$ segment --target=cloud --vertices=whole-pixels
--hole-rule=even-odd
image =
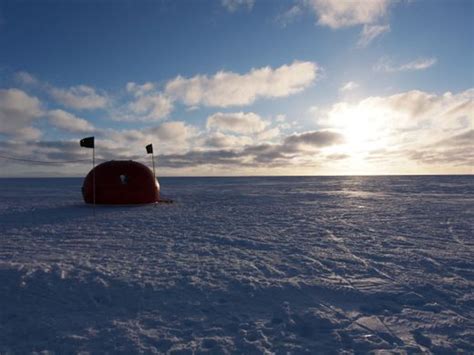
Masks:
[[[350,155],[346,154],[330,154],[326,156],[327,161],[328,160],[342,160],[346,159],[350,157]]]
[[[278,23],[284,27],[293,22],[300,16],[303,15],[304,11],[304,7],[300,4],[296,4],[283,13],[277,16],[276,20],[277,22]]]
[[[24,84],[35,84],[50,95],[63,106],[78,110],[106,108],[110,118],[117,121],[137,121],[148,122],[157,121],[167,118],[174,109],[176,101],[183,103],[189,111],[197,109],[202,105],[210,107],[223,107],[248,105],[260,98],[272,98],[285,97],[299,92],[305,89],[314,82],[320,69],[316,63],[296,61],[288,65],[283,65],[277,68],[265,67],[253,69],[244,74],[222,71],[210,76],[200,75],[188,78],[179,76],[170,80],[161,89],[156,83],[146,82],[142,84],[131,82],[126,83],[126,95],[112,99],[109,95],[86,85],[72,86],[68,88],[59,88],[45,82],[41,82],[32,75],[26,72],[17,72],[17,79]]]
[[[195,128],[181,121],[172,121],[170,122],[166,122],[156,127],[147,130],[148,134],[155,135],[158,141],[162,141],[180,142],[182,143],[195,136],[196,132]]]
[[[108,97],[104,94],[97,93],[95,89],[89,86],[84,85],[72,86],[68,88],[59,88],[46,82],[41,81],[37,77],[30,73],[25,71],[21,71],[14,74],[16,81],[23,85],[36,86],[53,97],[56,101],[65,107],[78,110],[90,110],[94,109],[105,108],[109,101]]]
[[[320,0],[294,0],[295,2],[291,7],[276,17],[276,21],[284,27],[285,27],[299,17],[308,12],[312,12],[316,16],[318,25],[338,29],[348,27],[363,25],[357,44],[359,48],[367,47],[373,40],[390,31],[390,24],[383,24],[386,19],[390,5],[396,2],[389,0]]]
[[[35,85],[39,84],[39,80],[36,77],[29,73],[25,71],[20,71],[15,74],[15,79],[20,83],[26,85]]]
[[[112,159],[131,159],[147,163],[144,145],[148,143],[154,143],[159,169],[178,169],[200,167],[217,167],[225,169],[232,167],[238,169],[247,168],[252,170],[267,167],[301,167],[303,161],[306,166],[313,167],[323,160],[327,160],[327,156],[318,151],[335,143],[337,139],[331,139],[329,133],[305,132],[298,135],[293,135],[278,144],[253,144],[244,137],[237,137],[216,132],[205,141],[205,145],[191,149],[187,148],[181,151],[172,149],[196,138],[196,133],[195,129],[181,122],[169,122],[148,130],[131,130],[102,132],[103,136],[96,137],[98,148],[96,152],[96,158],[98,162]],[[75,160],[88,158],[87,152],[79,148],[78,141],[66,141],[34,142],[27,146],[13,142],[0,142],[0,151],[18,151],[22,157],[51,161]],[[299,143],[312,145],[316,150],[309,151]],[[89,161],[75,163],[74,167],[89,164]]]
[[[252,144],[253,140],[249,137],[245,136],[238,136],[227,134],[220,132],[214,132],[204,140],[204,145],[213,148],[229,148],[240,147]]]
[[[280,144],[259,144],[247,145],[234,149],[228,149],[229,145],[223,144],[226,149],[208,150],[192,150],[182,154],[165,154],[158,157],[162,167],[177,168],[204,166],[218,166],[251,167],[255,168],[266,167],[287,167],[301,162],[300,158],[307,158],[310,165],[316,163],[315,158],[319,149],[339,144],[342,138],[338,133],[326,131],[312,131],[293,135],[286,137]],[[308,152],[308,147],[314,148]]]
[[[224,113],[218,112],[208,117],[206,127],[209,129],[214,129],[218,130],[244,134],[251,134],[261,132],[267,127],[268,123],[263,120],[260,116],[256,114],[251,112],[247,113],[242,112],[230,113]]]
[[[420,58],[412,61],[405,64],[398,65],[394,65],[390,59],[386,57],[382,57],[374,67],[373,70],[381,72],[398,72],[413,71],[424,70],[429,68],[433,66],[437,63],[437,59],[433,57],[431,58]]]
[[[155,84],[150,82],[145,83],[140,85],[134,82],[129,82],[126,84],[126,88],[127,92],[131,93],[136,96],[142,96],[151,91],[155,89]]]
[[[340,133],[329,131],[311,131],[298,134],[294,134],[287,137],[284,142],[286,146],[297,146],[299,147],[303,146],[318,147],[322,147],[334,145],[343,143],[344,137]]]
[[[102,143],[110,150],[116,150],[116,154],[121,154],[125,156],[129,154],[139,154],[143,156],[144,146],[149,143],[154,143],[155,152],[164,152],[168,153],[175,152],[182,152],[188,150],[198,133],[196,128],[181,121],[169,121],[159,125],[140,130],[106,130],[103,134],[103,139]]]
[[[423,164],[432,165],[441,165],[453,167],[462,166],[469,166],[472,174],[474,163],[474,131],[471,126],[464,130],[460,130],[453,134],[448,129],[448,133],[443,135],[444,137],[436,141],[435,140],[426,144],[420,144],[404,152],[410,159]],[[474,115],[471,115],[471,122],[474,121]]]
[[[459,161],[458,153],[463,155],[462,160],[466,163],[469,156],[464,151],[474,148],[472,143],[468,143],[471,136],[472,124],[474,120],[474,89],[470,89],[456,94],[448,92],[441,94],[436,94],[415,90],[400,93],[388,96],[371,96],[357,102],[339,102],[331,106],[318,120],[319,125],[339,132],[344,135],[346,142],[338,153],[343,153],[360,157],[367,153],[372,160],[376,158],[380,161],[390,162],[392,166],[396,165],[396,160],[418,160],[423,163],[434,162],[438,159],[449,165],[449,153],[453,161]],[[372,155],[372,151],[380,153]]]
[[[258,132],[257,139],[259,141],[263,141],[272,140],[280,136],[281,132],[280,128],[286,125],[283,124],[281,125],[278,126],[280,127],[275,127],[267,129],[259,133]]]
[[[154,83],[148,82],[143,84],[139,84],[132,82],[126,83],[126,90],[132,97],[127,97],[126,102],[120,107],[114,109],[111,113],[111,118],[117,121],[141,121],[145,122],[158,121],[168,117],[174,108],[173,102],[170,98],[159,91]]]
[[[469,147],[474,148],[472,145],[474,144],[474,129],[469,129],[461,133],[453,135],[447,138],[445,138],[439,141],[434,144],[436,146],[457,146],[461,145]],[[472,151],[474,155],[474,150],[472,150]]]
[[[409,152],[409,158],[426,164],[441,164],[455,166],[469,166],[472,173],[472,168],[474,165],[474,129],[467,129],[467,130],[449,136],[426,146],[417,147]]]
[[[268,67],[253,69],[244,75],[231,72],[221,71],[210,77],[203,75],[199,75],[189,78],[179,76],[167,83],[165,90],[166,95],[189,106],[203,105],[213,107],[223,107],[249,105],[259,98],[268,98],[285,97],[302,91],[316,80],[319,68],[315,62],[302,62],[296,61],[289,65],[284,65],[275,69]]]
[[[246,113],[242,112],[230,113],[224,113],[218,112],[208,117],[206,126],[208,136],[205,141],[208,146],[221,148],[236,147],[240,147],[252,144],[257,141],[271,141],[279,137],[281,133],[280,128],[284,126],[284,116],[278,116],[277,119],[279,123],[276,127],[271,127],[270,122],[264,120],[257,114],[252,112]]]
[[[156,153],[174,154],[186,152],[189,148],[189,142],[196,136],[195,128],[182,122],[168,122],[161,125],[141,130],[126,130],[120,131],[109,129],[94,132],[96,139],[96,163],[109,160],[127,159],[136,160],[148,164],[150,160],[145,151],[145,145],[152,142]],[[85,160],[73,163],[65,163],[66,171],[71,175],[82,175],[89,170],[91,153],[79,146],[79,138],[71,140],[41,141],[32,141],[25,145],[23,141],[0,141],[0,154],[11,155],[27,159],[61,162],[62,161]],[[51,164],[36,164],[42,166],[42,172],[47,175],[58,176],[57,164],[48,170],[44,167],[51,167]],[[8,175],[8,171],[0,171],[0,175]],[[4,161],[11,166],[15,161]],[[39,171],[35,167],[32,171]]]
[[[133,120],[140,119],[138,120],[148,121],[159,120],[166,117],[170,114],[173,109],[173,105],[170,99],[159,93],[155,93],[151,94],[144,94],[140,96],[134,101],[129,104],[128,107],[133,115],[134,116],[129,116]]]
[[[75,115],[59,109],[54,110],[50,110],[47,114],[50,123],[55,126],[66,131],[73,132],[81,133],[90,132],[94,130],[94,126],[86,120],[75,116]]]
[[[78,85],[66,89],[49,86],[49,91],[55,100],[64,106],[70,108],[80,110],[86,110],[104,108],[107,104],[107,97],[103,95],[97,93],[94,88],[84,85]]]
[[[424,127],[426,131],[428,124],[431,131],[435,129],[443,131],[447,129],[464,128],[468,125],[470,119],[474,119],[474,88],[455,95],[449,92],[442,95],[438,95],[417,90],[405,92],[388,96],[372,96],[355,103],[340,102],[335,104],[327,111],[326,118],[320,122],[331,128],[355,128],[359,125],[370,125],[370,129],[374,130],[373,134],[380,134],[384,131],[393,129],[406,131]]]
[[[326,26],[335,29],[357,25],[371,24],[378,21],[386,15],[391,1],[385,0],[367,0],[363,1],[357,0],[346,0],[342,1],[338,0],[306,0],[306,4],[315,12],[318,18],[318,25]]]
[[[38,129],[32,127],[33,122],[41,117],[43,113],[41,102],[35,97],[30,96],[22,90],[14,89],[0,89],[0,133],[9,137],[14,138],[30,140],[36,139],[40,137],[41,133]]]
[[[353,81],[349,81],[341,86],[339,90],[341,92],[345,92],[354,90],[358,88],[359,86],[360,85]]]
[[[218,112],[208,117],[206,127],[207,129],[205,143],[204,145],[218,148],[241,147],[259,142],[266,142],[273,141],[280,137],[281,131],[286,125],[284,115],[278,115],[274,121],[278,122],[275,127],[268,121],[264,120],[260,115],[252,112],[246,113],[242,112],[230,113],[224,113]]]
[[[264,166],[271,167],[292,165],[298,158],[303,157],[315,158],[315,151],[308,152],[307,147],[318,148],[318,149],[330,146],[335,144],[339,144],[341,138],[336,132],[321,132],[315,131],[292,135],[284,139],[282,143],[278,144],[262,144],[246,145],[242,148],[234,149],[226,149],[207,151],[190,151],[184,154],[164,155],[159,157],[163,166],[173,167],[177,168],[198,166],[203,165],[231,166],[252,167],[260,167]],[[228,145],[222,145],[228,147]]]
[[[226,8],[229,12],[234,12],[238,10],[240,8],[247,8],[245,9],[250,10],[254,7],[255,0],[221,0],[221,2],[222,6]]]
[[[389,32],[390,30],[390,25],[371,25],[365,24],[360,34],[359,39],[357,43],[358,48],[366,47],[375,39],[385,33]]]
[[[22,141],[0,141],[0,154],[4,154],[10,156],[20,157],[26,159],[31,159],[36,161],[57,162],[57,164],[42,163],[36,162],[33,166],[38,166],[47,167],[51,169],[49,173],[45,171],[46,175],[58,176],[64,171],[70,173],[78,166],[85,164],[90,167],[90,152],[80,148],[77,140],[61,141],[31,141],[26,144]],[[1,176],[8,176],[10,172],[6,169],[0,172]],[[18,162],[6,160],[5,163],[9,165],[14,165]],[[32,171],[32,163],[28,163],[28,171]],[[67,166],[67,169],[57,169],[62,166]],[[71,163],[71,161],[76,161],[81,160],[80,162]],[[33,171],[38,171],[37,169],[33,168]],[[68,163],[60,164],[65,161]]]
[[[243,165],[242,156],[238,151],[230,150],[208,150],[204,151],[194,150],[181,154],[167,154],[159,155],[157,158],[161,167],[176,169],[210,165],[233,166]]]
[[[18,89],[0,89],[0,133],[14,139],[29,140],[38,139],[41,135],[41,131],[34,127],[34,123],[38,122],[46,117],[52,125],[65,131],[82,133],[93,131],[95,127],[87,121],[72,114],[60,109],[45,111],[39,99],[29,95],[23,91]]]

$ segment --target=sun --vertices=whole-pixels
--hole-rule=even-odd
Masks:
[[[331,125],[337,129],[344,137],[345,142],[343,145],[345,152],[350,155],[356,154],[359,155],[362,153],[387,147],[388,141],[387,137],[388,121],[390,117],[390,113],[383,109],[375,107],[370,108],[358,106],[351,106],[347,105],[339,107],[336,111],[332,112],[329,118]]]

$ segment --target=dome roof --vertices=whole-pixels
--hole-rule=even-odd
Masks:
[[[153,203],[159,201],[159,183],[154,177],[153,172],[146,166],[140,163],[132,161],[108,161],[97,166],[89,172],[84,181],[82,189],[83,198],[86,203],[93,203],[93,177],[95,173],[95,204],[140,204]]]

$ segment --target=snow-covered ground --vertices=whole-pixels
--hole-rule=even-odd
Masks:
[[[200,352],[223,353],[359,353],[388,350],[404,353],[427,353],[474,352],[474,176],[459,177],[328,177],[272,178],[162,178],[162,194],[175,200],[176,204],[132,207],[98,207],[94,218],[92,208],[83,204],[80,195],[81,179],[0,179],[0,354],[50,351],[60,354],[73,352],[110,353],[183,353]]]

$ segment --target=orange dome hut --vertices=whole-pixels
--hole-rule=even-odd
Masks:
[[[89,172],[84,181],[82,188],[83,197],[85,202],[90,204],[94,203],[94,174],[95,176],[95,204],[143,204],[159,202],[160,198],[160,186],[152,171],[146,166],[140,163],[131,161],[110,161],[100,164]]]

